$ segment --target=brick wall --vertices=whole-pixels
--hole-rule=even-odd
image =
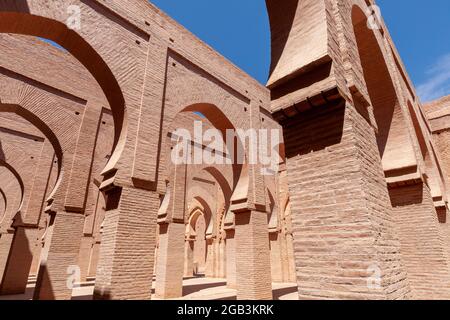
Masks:
[[[341,106],[318,108],[304,114],[284,125],[287,156],[288,175],[291,199],[296,267],[300,298],[309,299],[327,298],[340,299],[371,299],[404,298],[409,291],[405,280],[406,275],[400,265],[400,255],[398,243],[393,235],[393,218],[391,213],[387,189],[379,156],[374,132],[364,118],[357,113],[351,105]],[[382,273],[381,286],[371,289],[368,285],[373,267]]]
[[[401,240],[401,252],[403,261],[405,265],[414,298],[421,299],[450,299],[450,270],[448,266],[446,244],[441,233],[438,217],[428,188],[423,184],[416,184],[397,188],[389,190],[396,220],[396,228]]]

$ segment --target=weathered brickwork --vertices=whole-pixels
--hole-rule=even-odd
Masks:
[[[403,260],[408,274],[408,278],[415,298],[422,299],[450,299],[450,288],[447,283],[450,283],[448,260],[448,251],[439,227],[438,217],[428,188],[421,183],[397,188],[390,191],[391,199],[399,235],[400,235]]]
[[[450,167],[450,97],[422,106],[384,22],[375,16],[376,28],[369,28],[366,13],[373,0],[266,0],[272,36],[272,60],[267,88],[258,83],[146,0],[78,1],[24,0],[20,6],[10,1],[0,2],[0,295],[23,294],[28,287],[34,287],[33,299],[71,299],[77,286],[92,287],[92,299],[171,299],[186,296],[185,280],[202,277],[222,279],[228,289],[235,290],[237,299],[278,299],[272,284],[298,286],[298,299],[450,299],[450,229],[449,225]],[[227,142],[227,130],[276,130],[282,138],[272,149],[280,154],[272,173],[261,163],[251,163],[251,144],[241,136],[233,141],[245,151],[240,155],[229,145],[222,150],[198,136],[198,124],[203,131],[218,129],[219,139]],[[180,142],[192,148],[182,155],[184,161],[206,151],[220,160],[242,160],[231,163],[174,163]],[[80,6],[80,28],[73,30],[66,25],[68,5]],[[182,128],[191,138],[179,137]]]

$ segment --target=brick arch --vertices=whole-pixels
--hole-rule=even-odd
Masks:
[[[195,252],[198,252],[198,250],[204,250],[204,256],[200,256],[200,261],[202,265],[205,263],[206,257],[206,221],[203,207],[199,202],[195,201],[195,205],[190,211],[189,217],[189,221],[186,227],[186,238],[188,241],[192,241],[192,254],[195,255]],[[204,226],[199,230],[197,229],[199,221],[203,220]],[[197,253],[197,257],[193,257],[193,260],[197,260],[199,257]]]
[[[0,33],[6,33],[28,35],[48,39],[58,44],[74,56],[94,77],[102,89],[109,103],[113,116],[115,126],[114,152],[105,171],[113,169],[120,157],[125,145],[127,128],[125,101],[121,87],[105,59],[105,52],[100,53],[103,44],[95,40],[97,34],[86,31],[89,27],[82,28],[79,32],[69,29],[65,23],[64,10],[56,3],[44,1],[20,0],[12,2],[8,1],[0,3]],[[79,1],[79,6],[86,5]],[[113,57],[108,56],[110,61]]]
[[[233,151],[235,155],[235,159],[231,165],[232,175],[231,179],[225,179],[213,165],[206,170],[216,180],[223,189],[226,206],[224,213],[224,217],[218,217],[213,213],[211,223],[206,222],[207,226],[207,233],[214,234],[220,231],[216,223],[220,221],[224,223],[234,221],[234,215],[227,216],[235,208],[240,208],[244,204],[249,205],[250,173],[250,166],[246,163],[248,158],[247,150],[244,147],[246,142],[236,138],[235,145],[242,150],[244,150],[243,155],[244,159],[237,159],[237,154]],[[166,126],[166,131],[171,132],[176,129],[177,121],[177,115],[185,113],[195,113],[200,115],[212,125],[212,127],[220,131],[226,144],[226,130],[236,130],[239,126],[239,122],[244,122],[247,120],[236,119],[236,114],[231,114],[227,104],[219,99],[213,103],[197,102],[184,107],[180,107],[170,113],[177,114],[172,119],[169,114],[168,119],[172,120],[169,126]],[[165,153],[166,157],[165,162],[167,168],[173,168],[168,155],[171,153],[168,143],[165,148]],[[185,98],[188,100],[200,100],[197,94],[191,93],[192,97]],[[248,123],[242,127],[246,126],[251,127]]]
[[[192,172],[191,179],[200,178],[207,179],[211,178],[219,185],[221,192],[221,196],[223,196],[224,203],[223,209],[220,207],[216,207],[215,210],[216,214],[213,215],[212,223],[207,225],[207,231],[208,227],[212,227],[212,232],[209,233],[215,235],[221,233],[224,229],[224,223],[226,222],[226,218],[229,213],[231,202],[232,193],[231,184],[232,174],[228,174],[227,175],[228,171],[224,172],[224,170],[220,171],[218,167],[212,166],[201,166],[196,170]],[[218,203],[219,201],[213,198],[208,196],[208,201],[214,201],[214,203]],[[204,189],[204,188],[196,186],[195,190],[199,190]],[[189,196],[192,196],[192,189],[189,189]]]
[[[223,169],[219,170],[218,167],[212,166],[207,166],[197,169],[192,175],[194,178],[203,173],[207,173],[211,177],[217,182],[221,189],[224,197],[225,202],[225,206],[228,210],[230,203],[231,199],[233,190],[232,189],[232,181],[230,181],[232,177],[227,176]]]
[[[354,4],[351,11],[353,29],[355,37],[364,79],[374,116],[374,124],[377,128],[377,142],[383,166],[387,176],[397,176],[405,173],[400,171],[417,170],[417,161],[406,121],[396,90],[393,79],[388,67],[387,56],[383,50],[384,46],[380,42],[374,31],[368,28],[368,19],[365,13],[358,4]]]
[[[224,147],[227,148],[226,141],[226,134],[227,130],[236,130],[237,126],[232,122],[231,117],[227,115],[225,110],[213,103],[194,103],[176,111],[178,113],[197,113],[202,115],[213,127],[221,132],[224,142]],[[242,163],[246,160],[235,161],[238,159],[234,159],[232,167],[233,169],[232,190],[235,189],[244,172]],[[243,142],[237,139],[236,144],[239,148],[244,149]],[[173,127],[176,122],[176,115],[169,127],[171,130],[178,129]],[[171,152],[167,146],[166,151],[168,155]],[[234,152],[234,150],[228,150],[228,154]],[[167,162],[171,159],[167,158]]]
[[[191,203],[193,199],[194,200],[200,204],[203,209],[205,219],[206,229],[206,234],[214,234],[215,230],[216,213],[213,210],[211,206],[215,199],[212,197],[206,189],[199,186],[195,186],[194,188],[190,189],[190,193],[193,198],[187,203]]]
[[[5,145],[0,140],[0,164],[12,172],[19,184],[21,189],[21,198],[20,205],[16,213],[20,213],[27,208],[34,178],[33,173],[37,165],[38,160],[35,155],[24,148],[14,146],[9,144]]]
[[[201,216],[205,216],[203,207],[196,205],[195,207],[190,210],[190,212],[187,226],[186,230],[186,234],[187,236],[191,236],[191,232],[194,231],[196,231],[196,226],[197,222],[200,217]]]

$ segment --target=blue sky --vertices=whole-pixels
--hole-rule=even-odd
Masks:
[[[150,0],[156,5],[196,35],[234,63],[261,82],[266,83],[270,59],[270,35],[267,15],[264,0]],[[378,4],[381,8],[383,16],[411,77],[420,95],[425,102],[450,93],[450,0],[377,0]]]

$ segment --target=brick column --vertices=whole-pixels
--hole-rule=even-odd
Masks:
[[[31,228],[17,227],[12,240],[11,247],[6,264],[0,287],[0,295],[6,295],[21,294],[25,293],[28,281],[30,271],[33,259],[33,254],[35,251],[35,246],[39,244],[37,240],[38,228]]]
[[[214,276],[215,262],[215,244],[214,246],[215,240],[212,238],[207,238],[206,241],[206,251],[205,272],[205,276],[208,277],[213,278]]]
[[[185,233],[186,228],[184,223],[176,223],[172,222],[167,224],[160,224],[159,242],[155,292],[158,298],[167,299],[182,297],[184,265]]]
[[[36,226],[39,224],[43,210],[42,210],[48,186],[48,181],[50,177],[53,166],[54,154],[53,145],[47,140],[45,140],[37,166],[32,186],[29,193],[26,209],[24,210],[24,221],[28,225]]]
[[[236,255],[235,233],[235,229],[226,230],[226,269],[227,287],[232,289],[236,289],[236,259],[235,255]]]
[[[78,256],[78,264],[80,268],[81,273],[80,274],[80,282],[86,282],[88,274],[89,267],[91,255],[92,246],[93,242],[93,237],[89,236],[83,236],[81,240],[80,250]]]
[[[287,265],[286,266],[286,275],[285,282],[296,282],[296,276],[295,263],[294,254],[293,241],[293,237],[292,233],[286,233],[285,237],[286,255],[286,260],[284,260]]]
[[[450,299],[450,270],[448,264],[447,257],[448,251],[445,240],[440,229],[438,218],[430,192],[427,186],[422,183],[389,189],[395,215],[397,228],[401,244],[401,253],[407,272],[414,299]]]
[[[299,114],[294,118],[283,123],[286,151],[288,177],[291,205],[297,278],[300,298],[305,299],[401,299],[409,296],[410,289],[407,282],[405,270],[401,264],[400,244],[396,235],[393,214],[374,130],[366,119],[351,105],[343,102],[324,105]]]
[[[40,227],[37,233],[37,240],[35,248],[35,250],[33,253],[33,259],[30,271],[30,276],[37,276],[39,269],[43,247],[44,243],[42,239],[44,235],[45,231],[45,227]]]
[[[268,234],[267,213],[255,211],[247,211],[243,212],[235,213],[236,265],[237,300],[270,300],[273,298],[272,293],[272,286],[270,264],[270,254]]]
[[[194,244],[194,261],[196,268],[196,272],[199,273],[205,273],[206,251],[206,246],[205,229],[204,231],[205,226],[203,223],[201,226],[197,225],[197,227],[196,234],[197,232],[196,240]]]
[[[193,277],[194,273],[194,264],[193,257],[194,241],[192,240],[186,240],[185,243],[185,247],[184,266],[185,264],[184,271],[184,276],[187,277]]]
[[[72,292],[73,284],[79,281],[77,275],[78,259],[84,222],[84,216],[80,214],[76,213],[59,212],[55,215],[51,235],[45,239],[49,241],[47,258],[42,261],[39,271],[34,296],[34,300],[70,300],[72,296]]]
[[[110,299],[114,300],[135,299],[151,299],[151,294],[154,260],[154,253],[156,238],[156,226],[157,214],[160,204],[159,195],[154,192],[128,187],[112,189],[107,195],[106,213],[103,225],[103,232],[94,295],[94,299]]]
[[[219,272],[218,274],[219,278],[226,278],[226,255],[225,240],[223,239],[221,239],[219,245],[219,258],[220,256],[219,263]]]
[[[89,265],[88,276],[88,278],[95,278],[96,276],[97,269],[99,258],[99,257],[101,242],[97,241],[96,240],[92,247]]]
[[[214,262],[213,277],[216,278],[220,278],[220,259],[221,261],[220,252],[220,242],[219,238],[215,238],[214,241],[213,248],[214,246]]]

